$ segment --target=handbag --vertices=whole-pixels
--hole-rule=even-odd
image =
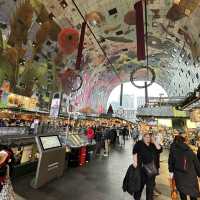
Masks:
[[[15,194],[13,188],[10,178],[9,171],[9,165],[7,168],[7,173],[5,181],[3,185],[3,187],[0,193],[0,200],[15,200],[16,198],[15,199]]]
[[[173,178],[168,181],[170,181],[171,195],[171,199],[174,200],[178,200],[178,194],[176,186],[175,179]]]
[[[143,164],[143,167],[145,171],[147,176],[149,177],[153,177],[158,175],[159,173],[154,161],[154,159],[152,162],[147,164]]]

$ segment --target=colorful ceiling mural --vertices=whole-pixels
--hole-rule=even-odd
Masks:
[[[43,102],[42,105],[46,105],[52,93],[58,90],[61,90],[71,96],[73,105],[79,110],[85,107],[90,107],[97,112],[102,111],[106,106],[107,100],[112,89],[122,82],[129,81],[131,72],[136,68],[141,67],[146,65],[146,61],[137,61],[137,50],[134,3],[139,0],[40,0],[0,0],[0,85],[5,79],[10,82],[13,92],[29,96],[36,95]],[[162,86],[167,92],[169,96],[184,96],[198,86],[200,74],[200,39],[200,28],[199,24],[200,14],[200,0],[147,0],[148,18],[148,39],[149,65],[156,71],[156,82]],[[77,70],[75,66],[77,55],[78,43],[81,32],[81,28],[83,21],[83,17],[86,19],[90,29],[87,26],[85,36],[83,54],[81,65],[81,69]],[[75,84],[76,79],[69,78],[69,73],[65,76],[59,76],[64,72],[68,71],[72,70],[76,78],[79,74],[83,80],[80,90],[74,92],[72,89]]]

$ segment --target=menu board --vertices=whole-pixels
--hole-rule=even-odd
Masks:
[[[42,145],[43,149],[46,150],[54,148],[61,147],[61,144],[59,139],[57,135],[53,135],[55,136],[41,136],[39,137]]]

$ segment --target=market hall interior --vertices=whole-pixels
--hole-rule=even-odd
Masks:
[[[122,189],[123,181],[130,164],[137,169],[137,155],[142,163],[142,171],[145,167],[146,156],[141,157],[145,151],[156,163],[158,169],[161,164],[160,175],[156,177],[156,183],[150,179],[146,179],[148,195],[161,200],[179,197],[176,187],[180,190],[181,199],[186,199],[185,195],[190,195],[194,200],[199,195],[197,178],[200,174],[199,170],[200,150],[200,82],[200,28],[199,24],[200,12],[200,0],[0,0],[0,200],[4,200],[16,198],[29,199],[105,199],[134,199],[128,193],[124,193]],[[170,165],[177,160],[184,161],[184,169],[178,170],[194,172],[188,176],[190,184],[185,187],[185,181],[181,181],[177,167]],[[154,159],[161,150],[160,163],[158,158]],[[153,149],[151,156],[147,149]],[[144,179],[144,173],[137,177]],[[141,195],[135,190],[135,195]],[[160,191],[153,191],[154,187]],[[134,173],[138,175],[135,169]]]

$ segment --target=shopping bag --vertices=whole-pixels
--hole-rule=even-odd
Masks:
[[[175,179],[174,178],[170,178],[169,181],[170,181],[171,195],[171,199],[174,200],[178,200],[178,194],[176,186]]]
[[[0,200],[15,200],[16,198],[15,199],[15,194],[13,188],[10,178],[9,171],[9,167],[7,167],[7,173],[5,181],[3,185],[3,187],[0,193]]]

